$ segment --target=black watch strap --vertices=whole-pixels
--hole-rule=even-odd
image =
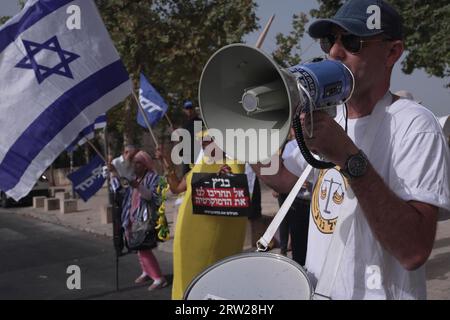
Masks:
[[[362,150],[359,150],[356,154],[349,156],[347,160],[346,161],[344,168],[341,169],[342,174],[348,179],[352,179],[360,177],[364,175],[367,171],[368,165],[368,161],[367,157]]]

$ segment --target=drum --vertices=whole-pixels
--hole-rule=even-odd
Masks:
[[[201,273],[191,282],[186,291],[184,297],[185,300],[301,300],[312,300],[313,292],[312,286],[305,270],[298,264],[294,261],[281,255],[269,253],[254,252],[235,255],[222,260],[211,266]]]

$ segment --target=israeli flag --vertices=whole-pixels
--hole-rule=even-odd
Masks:
[[[165,114],[167,112],[168,106],[164,100],[161,96],[149,82],[146,78],[142,72],[140,75],[140,82],[139,99],[141,104],[147,115],[147,118],[151,126],[154,126]],[[145,128],[148,128],[143,117],[142,113],[138,111],[137,116],[137,120],[138,124]]]
[[[29,0],[23,10],[0,28],[0,189],[17,201],[27,194],[44,171],[55,159],[77,136],[82,130],[94,122],[96,118],[121,101],[132,92],[132,86],[127,72],[115,48],[92,0]]]
[[[94,124],[94,129],[102,129],[106,127],[107,123],[107,119],[106,114],[103,114],[101,115],[95,119]]]
[[[71,152],[75,151],[78,146],[82,146],[87,140],[92,140],[95,136],[95,130],[98,129],[105,128],[106,126],[106,120],[107,122],[106,114],[103,114],[95,119],[94,123],[88,126],[81,131],[77,137],[66,149],[67,152]]]
[[[72,182],[75,192],[85,201],[88,201],[103,185],[106,179],[102,175],[102,169],[105,163],[97,154],[88,164],[74,172],[68,175],[68,179]]]

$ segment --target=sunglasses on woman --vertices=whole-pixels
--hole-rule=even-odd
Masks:
[[[371,39],[363,40],[362,37],[351,34],[342,34],[337,36],[333,34],[330,34],[320,39],[320,44],[323,51],[328,54],[333,46],[339,37],[344,48],[352,54],[356,54],[360,52],[362,48],[364,42],[369,42],[390,41],[392,40],[387,38],[377,39]]]

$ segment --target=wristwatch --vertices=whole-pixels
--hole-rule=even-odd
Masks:
[[[366,172],[368,167],[368,161],[367,157],[362,150],[360,150],[355,154],[350,156],[346,161],[344,168],[340,170],[343,175],[349,180],[363,176]]]

